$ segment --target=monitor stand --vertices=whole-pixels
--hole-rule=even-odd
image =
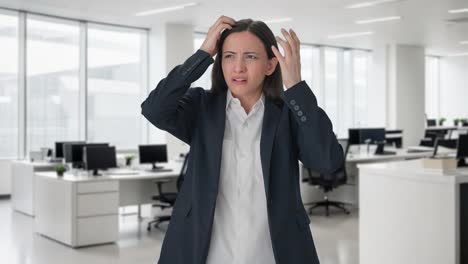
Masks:
[[[98,173],[98,169],[93,169],[93,171],[92,175],[95,176],[101,176],[103,175]]]
[[[465,160],[465,158],[459,158],[458,160],[457,167],[468,167],[468,165]]]
[[[160,166],[157,166],[156,163],[152,163],[152,168],[148,170],[151,171],[158,171],[163,169],[165,167]]]

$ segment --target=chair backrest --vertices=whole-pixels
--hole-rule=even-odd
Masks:
[[[308,184],[313,185],[317,185],[321,187],[326,191],[329,191],[336,187],[344,184],[347,182],[346,161],[346,153],[344,153],[344,161],[341,167],[336,171],[330,174],[325,174],[312,171],[310,168],[307,168],[308,176]],[[344,151],[343,147],[340,143],[343,151]],[[343,142],[338,142],[341,143]]]
[[[184,180],[188,165],[189,152],[185,156],[181,170],[179,176],[177,180],[177,188],[179,192],[181,188]]]

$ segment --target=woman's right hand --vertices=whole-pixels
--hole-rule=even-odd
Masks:
[[[235,24],[235,20],[229,17],[225,16],[220,16],[217,20],[210,28],[204,41],[200,48],[202,50],[210,54],[212,58],[216,53],[217,51],[217,44],[220,38],[222,32],[226,29],[232,29],[232,26],[236,25]]]

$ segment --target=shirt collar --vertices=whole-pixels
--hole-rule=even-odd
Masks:
[[[238,102],[240,106],[240,100],[234,97],[233,96],[230,90],[228,88],[227,94],[227,98],[225,110],[227,111],[228,108],[230,104],[234,102]],[[258,104],[260,103],[263,107],[265,102],[265,97],[263,91],[262,94],[259,100],[254,104],[253,108]]]

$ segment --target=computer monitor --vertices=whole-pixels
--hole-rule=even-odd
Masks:
[[[64,144],[69,143],[84,144],[87,142],[83,141],[62,141],[60,142],[55,142],[55,158],[64,158]]]
[[[365,129],[361,129],[359,137],[360,137],[360,140],[361,144],[364,143],[375,144],[384,143],[385,139],[385,128],[367,128]]]
[[[436,119],[427,119],[427,127],[436,126]]]
[[[167,162],[167,146],[165,145],[139,145],[139,155],[140,163],[150,163],[153,165],[151,169],[155,170],[162,168],[157,166],[156,165],[157,162]]]
[[[99,169],[104,170],[117,167],[115,146],[106,146],[86,145],[83,149],[83,154],[84,166],[86,170],[93,170],[93,175],[95,176],[99,175],[98,172]]]
[[[83,168],[84,163],[83,160],[83,148],[86,146],[108,146],[108,143],[65,143],[64,146],[64,152],[65,162],[70,163],[72,163],[72,167],[75,168]]]
[[[456,149],[458,140],[456,139],[445,139],[437,138],[434,145],[433,157],[437,156],[438,148],[440,146],[451,149]]]
[[[459,135],[457,147],[457,152],[456,157],[458,160],[458,167],[465,167],[468,165],[467,164],[464,159],[468,157],[468,135],[466,134],[464,135]]]

